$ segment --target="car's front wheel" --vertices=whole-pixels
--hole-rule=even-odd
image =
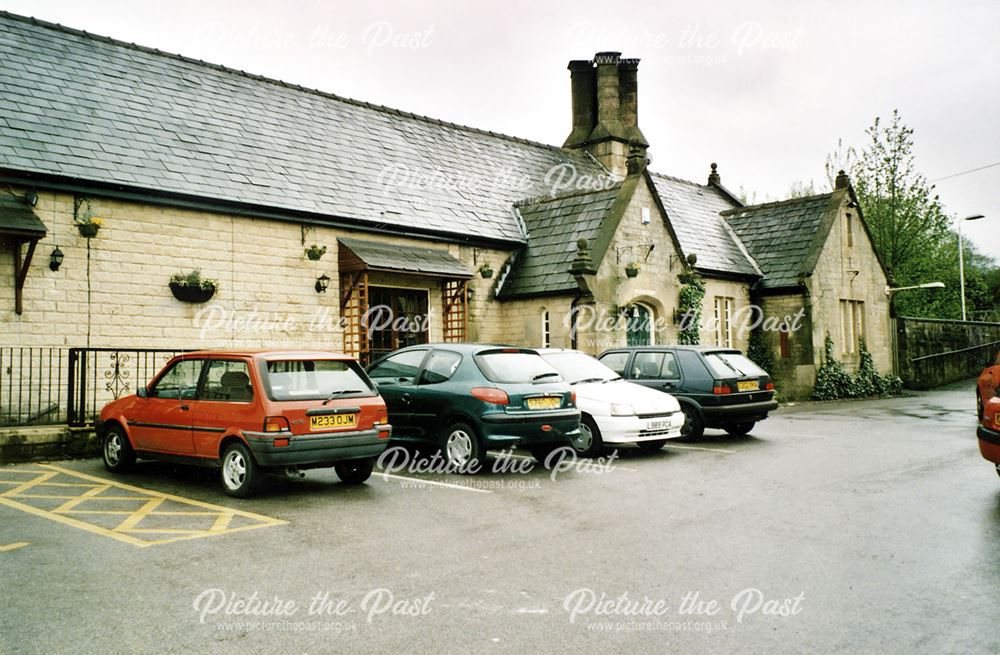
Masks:
[[[978,388],[976,391],[976,400],[978,421],[982,422],[985,410],[983,401],[981,395],[981,393]]]
[[[681,408],[684,415],[684,422],[680,432],[681,437],[693,440],[700,438],[704,432],[704,422],[698,409],[691,405],[682,404]]]
[[[106,469],[113,472],[124,472],[134,464],[136,457],[135,453],[126,435],[120,427],[112,426],[107,431],[103,443],[102,451],[104,464]]]
[[[470,426],[464,423],[454,423],[445,430],[444,435],[442,449],[448,467],[460,473],[476,473],[484,462],[485,455],[476,433]]]
[[[261,476],[261,472],[246,446],[239,442],[233,442],[226,447],[222,457],[221,478],[225,493],[234,497],[244,498],[252,494]]]
[[[374,458],[363,459],[344,461],[334,465],[334,469],[340,480],[346,484],[355,485],[364,483],[372,474],[374,467]]]
[[[604,445],[600,430],[593,418],[589,416],[583,416],[581,420],[579,431],[579,436],[572,440],[572,445],[577,454],[584,457],[592,457],[598,454],[602,451]]]
[[[725,429],[728,434],[736,436],[744,436],[750,433],[750,431],[755,427],[755,422],[741,422],[727,425]]]

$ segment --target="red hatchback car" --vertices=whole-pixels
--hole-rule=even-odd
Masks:
[[[391,432],[385,403],[359,364],[350,356],[324,352],[266,352],[191,352],[173,358],[147,387],[139,389],[137,394],[111,402],[102,409],[97,426],[106,468],[116,473],[129,468],[138,457],[183,462],[218,468],[225,493],[239,497],[250,495],[268,470],[333,467],[342,481],[356,485],[369,479],[376,459],[387,446]]]
[[[997,390],[1000,385],[1000,352],[998,352],[992,362],[988,362],[978,379],[977,383],[976,396],[978,416],[980,420],[983,420],[985,404],[992,398],[997,395]]]
[[[998,475],[1000,475],[1000,397],[992,397],[984,403],[983,417],[977,433],[980,452],[985,459],[995,464]]]

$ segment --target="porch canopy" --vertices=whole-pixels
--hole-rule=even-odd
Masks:
[[[14,253],[15,313],[20,315],[23,310],[22,291],[37,242],[46,236],[47,229],[24,199],[17,197],[0,197],[0,241],[12,248]],[[27,253],[22,255],[22,245],[28,243]]]
[[[356,356],[365,364],[370,363],[372,355],[395,349],[403,343],[393,327],[387,334],[377,334],[369,329],[367,314],[370,306],[369,272],[381,272],[437,278],[427,280],[429,288],[439,287],[441,294],[441,335],[444,342],[460,342],[466,339],[468,327],[468,280],[474,276],[464,264],[444,249],[419,247],[351,238],[339,238],[339,257],[341,318],[344,323],[344,352]],[[424,331],[422,338],[426,341],[427,335]]]
[[[472,273],[457,259],[444,249],[415,247],[393,243],[384,243],[352,238],[339,238],[339,242],[342,247],[339,256],[339,267],[341,272],[365,270],[388,272],[399,272],[440,277],[468,279],[472,277]]]

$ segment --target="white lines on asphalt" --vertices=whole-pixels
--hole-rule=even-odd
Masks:
[[[616,463],[614,465],[614,470],[618,470],[630,472],[638,472],[638,469],[622,466]],[[534,457],[527,456],[514,454],[509,454],[505,457],[510,457],[514,458],[527,460],[536,461]]]
[[[716,452],[728,454],[736,453],[738,451],[719,448],[714,448],[691,446],[686,446],[669,444],[665,444],[663,448],[671,448],[689,450]]]
[[[430,485],[478,493],[493,493],[493,491],[488,489],[480,489],[467,485],[448,483],[429,480],[413,477],[401,476],[393,474],[379,472],[374,474],[376,477],[380,477],[384,479],[393,479],[413,483],[416,485]]]
[[[544,608],[521,608],[514,611],[515,614],[548,614],[548,609]]]

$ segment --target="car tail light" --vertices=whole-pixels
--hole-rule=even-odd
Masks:
[[[774,386],[773,382],[767,382],[765,386],[765,390],[769,391],[773,391],[774,390]]]
[[[381,419],[374,421],[374,428],[378,430],[378,439],[388,439],[391,434],[391,427],[384,416]]]
[[[273,443],[274,447],[285,447],[289,445],[289,438],[284,437],[282,438],[274,438]]]
[[[509,404],[509,398],[506,392],[500,389],[488,387],[472,388],[470,393],[477,399],[494,404],[503,405]]]
[[[282,416],[265,417],[263,432],[273,432],[290,431],[290,428],[288,420]]]
[[[577,398],[577,394],[575,389],[572,389],[570,393],[570,402],[575,405]]]
[[[731,394],[731,388],[724,383],[716,380],[713,384],[713,394],[718,395]]]

